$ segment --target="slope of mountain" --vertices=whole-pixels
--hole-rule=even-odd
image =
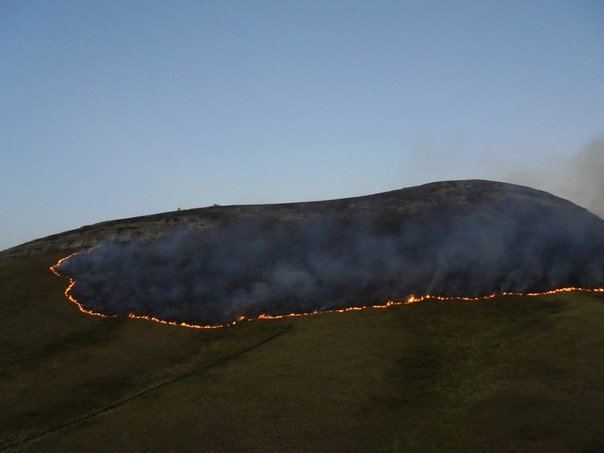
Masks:
[[[243,317],[300,313],[382,304],[414,295],[429,294],[474,297],[507,292],[542,292],[564,287],[597,288],[604,287],[604,221],[572,203],[526,187],[483,181],[444,182],[363,197],[311,203],[211,208],[176,215],[180,222],[157,228],[157,217],[99,225],[96,230],[114,230],[98,249],[72,257],[61,264],[59,271],[78,282],[71,293],[89,310],[105,314],[153,316],[170,321],[209,325],[228,323]],[[119,236],[127,227],[132,241]],[[93,228],[91,237],[98,238]]]
[[[604,418],[604,295],[577,292],[533,297],[500,297],[482,302],[431,302],[309,317],[251,321],[216,330],[195,330],[120,317],[106,318],[84,315],[64,298],[65,281],[51,274],[48,267],[67,254],[110,239],[118,249],[129,244],[149,245],[172,235],[174,225],[191,225],[207,233],[230,219],[269,217],[286,222],[290,219],[315,219],[325,213],[337,219],[358,213],[371,220],[378,238],[392,235],[400,221],[424,213],[426,221],[445,224],[470,205],[486,200],[502,209],[481,210],[478,218],[492,226],[506,218],[507,206],[526,206],[526,228],[535,228],[529,215],[533,212],[541,229],[547,226],[540,213],[554,212],[569,219],[568,228],[584,227],[593,234],[591,246],[597,247],[600,223],[574,205],[538,191],[495,183],[471,181],[442,183],[356,199],[272,206],[216,207],[104,223],[28,243],[2,253],[0,265],[0,312],[2,316],[0,367],[0,451],[154,451],[159,450],[270,451],[602,451]],[[401,217],[385,215],[392,207]]]

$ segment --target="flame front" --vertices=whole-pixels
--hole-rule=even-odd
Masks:
[[[390,307],[417,303],[430,300],[439,301],[463,301],[478,302],[493,299],[497,297],[523,296],[534,297],[570,292],[604,293],[604,288],[597,288],[593,289],[573,287],[565,287],[542,292],[530,292],[526,293],[514,292],[493,293],[489,295],[476,297],[456,296],[441,296],[428,294],[419,296],[411,295],[399,301],[388,301],[384,304],[360,306],[338,309],[316,310],[304,313],[292,313],[280,315],[261,314],[255,318],[243,316],[229,323],[209,325],[201,325],[182,322],[170,321],[151,316],[128,313],[127,317],[133,319],[141,319],[167,325],[198,329],[217,329],[237,324],[243,321],[249,321],[255,319],[263,319],[270,320],[297,317],[312,316],[322,313],[340,313],[370,309],[385,309]],[[109,315],[87,309],[73,296],[72,291],[76,283],[74,279],[61,273],[57,269],[63,262],[82,252],[77,252],[62,258],[55,264],[49,268],[52,273],[69,281],[69,285],[64,292],[67,299],[74,304],[82,313],[105,318],[119,316],[117,315]]]

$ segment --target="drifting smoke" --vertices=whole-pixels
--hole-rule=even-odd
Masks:
[[[411,294],[424,294],[477,296],[506,291],[523,292],[548,290],[566,286],[604,287],[604,221],[568,203],[558,206],[555,196],[541,204],[506,201],[484,204],[479,202],[423,211],[412,216],[400,215],[390,207],[374,211],[369,215],[344,215],[340,212],[287,220],[266,215],[234,222],[230,220],[201,231],[181,229],[150,244],[106,242],[90,252],[77,255],[63,262],[59,270],[77,281],[73,294],[87,309],[108,314],[125,315],[129,313],[154,316],[167,320],[203,324],[222,324],[243,316],[251,317],[263,314],[278,315],[383,303],[388,300],[399,300]]]
[[[562,166],[558,168],[551,169],[551,164],[547,166],[548,172],[539,171],[539,169],[534,169],[530,171],[509,171],[505,178],[507,181],[530,186],[537,187],[573,201],[604,218],[604,136],[592,141]]]

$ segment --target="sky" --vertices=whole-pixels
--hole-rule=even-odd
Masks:
[[[596,0],[500,1],[116,1],[69,1],[3,0],[0,4],[0,198],[0,250],[53,233],[107,220],[201,206],[317,200],[368,194],[440,180],[475,178],[527,181],[547,187],[549,175],[560,175],[574,156],[586,149],[604,156],[604,107],[604,2]]]

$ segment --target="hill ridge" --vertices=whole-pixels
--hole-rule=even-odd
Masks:
[[[523,201],[536,200],[563,205],[570,209],[576,209],[595,218],[599,218],[587,210],[569,201],[544,191],[526,186],[497,181],[477,179],[439,181],[358,196],[309,201],[249,204],[217,205],[157,213],[103,221],[39,238],[9,248],[0,252],[0,261],[17,256],[27,256],[45,250],[53,249],[66,250],[76,248],[82,249],[96,245],[102,241],[108,239],[121,241],[138,240],[148,241],[160,237],[177,225],[205,225],[217,217],[236,214],[260,214],[276,210],[292,210],[301,213],[315,212],[322,215],[332,209],[346,210],[357,209],[359,203],[384,202],[392,203],[398,201],[408,205],[415,203],[430,204],[429,198],[434,197],[434,204],[445,206],[449,204],[455,205],[465,200],[486,202],[499,199],[504,196],[513,201]]]

